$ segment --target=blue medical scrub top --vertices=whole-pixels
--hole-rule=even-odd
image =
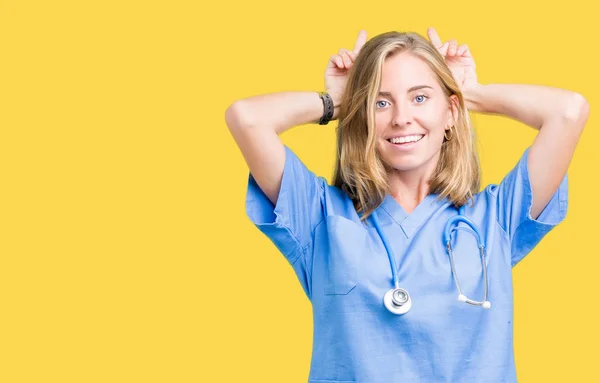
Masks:
[[[513,344],[513,297],[511,269],[531,251],[550,230],[564,219],[567,209],[567,175],[544,210],[535,221],[529,214],[532,198],[527,163],[528,147],[514,167],[499,184],[490,184],[475,196],[474,206],[466,206],[464,214],[479,227],[486,247],[485,259],[489,281],[488,299],[491,303],[490,309],[459,302],[448,255],[442,240],[446,221],[459,213],[447,199],[436,201],[437,194],[430,194],[409,214],[388,194],[376,211],[383,231],[393,249],[400,285],[411,294],[412,308],[405,315],[394,315],[384,307],[383,296],[394,285],[388,255],[370,217],[366,223],[361,221],[349,196],[309,170],[290,148],[285,146],[286,158],[281,187],[276,206],[271,203],[249,173],[245,212],[251,220],[274,244],[290,263],[312,305],[314,334],[309,383],[357,382],[366,383],[423,382],[517,382]],[[469,230],[456,230],[452,235],[452,245],[457,275],[464,294],[471,299],[483,300],[483,278],[480,256],[475,235]],[[458,227],[468,228],[467,224],[459,223]]]

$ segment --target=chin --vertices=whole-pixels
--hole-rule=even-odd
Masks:
[[[382,157],[382,159],[387,168],[401,171],[405,171],[414,169],[422,165],[422,159],[418,156],[395,155],[387,153]]]
[[[415,163],[404,161],[395,161],[391,166],[393,170],[405,172],[403,171],[411,171],[416,169],[422,166],[422,163]]]
[[[430,157],[427,156],[427,153],[423,153],[419,152],[415,153],[392,153],[386,152],[382,159],[385,163],[389,170],[404,171],[412,171],[423,167],[427,165],[430,161]]]

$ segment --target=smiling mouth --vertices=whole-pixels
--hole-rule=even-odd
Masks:
[[[398,138],[391,138],[387,139],[387,141],[395,145],[405,145],[418,142],[426,135],[420,134],[418,135],[414,135]]]

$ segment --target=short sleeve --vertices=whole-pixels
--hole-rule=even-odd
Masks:
[[[537,219],[533,219],[530,213],[533,201],[529,175],[528,162],[529,146],[523,154],[514,168],[506,175],[497,188],[492,189],[497,198],[497,218],[498,222],[508,235],[511,243],[511,263],[513,267],[526,256],[543,238],[549,232],[557,225],[563,221],[567,213],[568,201],[568,175],[566,174],[551,199]]]
[[[246,213],[255,226],[268,237],[292,265],[299,259],[312,240],[314,229],[323,218],[324,184],[325,180],[311,172],[289,147],[285,145],[285,162],[279,195],[275,207],[259,186],[250,172],[246,198]]]

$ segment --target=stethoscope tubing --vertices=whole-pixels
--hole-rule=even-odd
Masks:
[[[464,215],[465,204],[459,208],[459,215],[449,218],[445,225],[443,237],[444,245],[446,247],[450,261],[453,278],[457,289],[459,293],[458,300],[474,306],[481,306],[487,309],[491,307],[491,303],[487,300],[488,292],[488,286],[487,269],[485,259],[485,246],[483,242],[481,233],[475,224]],[[483,271],[484,281],[484,298],[480,301],[472,300],[464,295],[460,286],[452,252],[451,243],[451,235],[454,230],[453,225],[462,222],[466,223],[473,231],[477,238],[478,247],[480,251],[481,263]],[[391,245],[384,234],[379,222],[376,211],[372,212],[372,220],[386,250],[392,271],[393,282],[395,289],[400,289],[408,294],[408,302],[412,301],[407,291],[400,287],[400,282],[398,277],[394,254]],[[411,305],[403,309],[394,305],[389,302],[392,289],[384,297],[385,306],[391,311],[396,314],[403,314],[408,311]]]

